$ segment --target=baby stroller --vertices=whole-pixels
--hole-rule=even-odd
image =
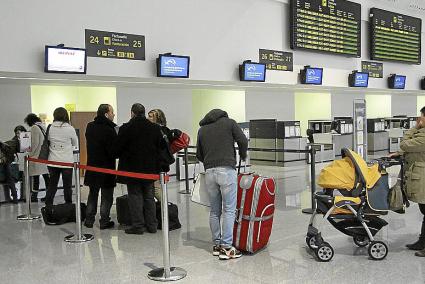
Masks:
[[[378,216],[387,214],[389,209],[388,198],[389,188],[387,171],[377,163],[369,167],[360,155],[348,149],[342,149],[342,155],[343,159],[335,161],[321,172],[318,183],[324,190],[315,194],[314,198],[317,203],[317,207],[311,218],[307,233],[306,242],[309,248],[313,250],[319,261],[326,262],[331,260],[334,255],[334,251],[330,244],[324,241],[320,231],[320,226],[315,225],[316,217],[320,214],[324,214],[323,220],[327,220],[337,229],[347,235],[352,237],[355,244],[360,247],[368,246],[368,254],[374,260],[381,260],[385,258],[388,252],[388,247],[384,242],[375,240],[374,236],[388,223]]]

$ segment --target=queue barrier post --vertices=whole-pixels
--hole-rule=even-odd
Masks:
[[[180,191],[179,193],[182,194],[191,194],[189,186],[189,176],[188,159],[188,148],[185,148],[184,151],[184,162],[185,180],[185,190]]]
[[[29,164],[28,155],[26,155],[24,159],[24,183],[26,199],[27,210],[27,214],[25,214],[17,216],[17,220],[31,220],[40,219],[41,216],[36,214],[32,214],[31,211],[31,188],[29,172]]]
[[[165,173],[161,171],[160,176],[160,180],[162,192],[161,209],[162,226],[163,238],[163,261],[164,267],[151,270],[148,274],[148,278],[155,281],[159,281],[163,282],[174,281],[182,279],[186,277],[187,273],[184,269],[177,267],[170,267],[170,256],[169,233],[168,206],[168,198],[167,185],[165,181]]]
[[[64,238],[64,241],[70,243],[81,243],[90,241],[94,239],[93,235],[89,234],[82,234],[81,213],[81,195],[80,180],[79,167],[78,163],[74,163],[73,167],[73,171],[75,180],[76,198],[76,202],[75,206],[76,210],[76,233],[74,234],[69,235]]]
[[[316,183],[315,162],[315,149],[314,145],[311,145],[310,150],[309,152],[311,161],[310,166],[311,186],[310,184],[311,194],[311,208],[302,209],[302,213],[307,214],[313,214],[316,209],[316,205],[314,197],[316,190]]]

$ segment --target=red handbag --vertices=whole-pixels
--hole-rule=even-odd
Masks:
[[[189,135],[183,132],[181,132],[180,136],[173,140],[170,144],[170,149],[172,154],[176,153],[179,151],[188,147],[190,143],[190,139]]]

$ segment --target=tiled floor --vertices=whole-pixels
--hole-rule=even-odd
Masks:
[[[254,171],[276,177],[279,188],[277,196],[273,231],[268,248],[252,256],[243,256],[240,260],[220,261],[211,255],[210,233],[208,223],[208,210],[190,202],[189,196],[176,193],[185,184],[170,183],[169,190],[170,200],[178,204],[182,229],[170,232],[171,264],[187,270],[188,276],[177,283],[365,283],[425,283],[425,259],[418,258],[404,247],[406,243],[416,239],[421,218],[416,205],[411,207],[405,215],[391,213],[383,218],[390,223],[378,234],[378,238],[388,243],[390,251],[386,259],[378,262],[368,259],[367,249],[356,247],[350,238],[340,233],[330,225],[326,225],[323,236],[335,248],[335,256],[330,263],[318,263],[306,247],[305,237],[309,216],[301,213],[300,208],[310,207],[310,195],[308,185],[308,166],[284,168],[258,167]],[[94,241],[83,244],[68,244],[63,241],[64,236],[75,231],[75,224],[67,224],[60,226],[45,226],[42,221],[24,222],[16,222],[16,216],[25,212],[25,204],[13,205],[3,204],[0,208],[0,283],[153,283],[147,278],[147,274],[151,269],[162,265],[162,235],[160,231],[156,235],[148,234],[140,236],[126,235],[120,227],[110,230],[100,231],[97,222],[94,230],[84,228],[84,232],[95,234]],[[119,186],[114,194],[121,195],[121,190]],[[114,205],[112,216],[116,218]],[[58,202],[62,202],[62,197],[58,197]]]

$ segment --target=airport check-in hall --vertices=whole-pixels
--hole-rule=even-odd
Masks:
[[[425,283],[425,68],[423,64],[423,28],[425,2],[412,0],[238,0],[85,1],[76,0],[71,3],[48,1],[1,1],[0,7],[0,134],[0,283],[152,283],[159,282],[194,283]]]

